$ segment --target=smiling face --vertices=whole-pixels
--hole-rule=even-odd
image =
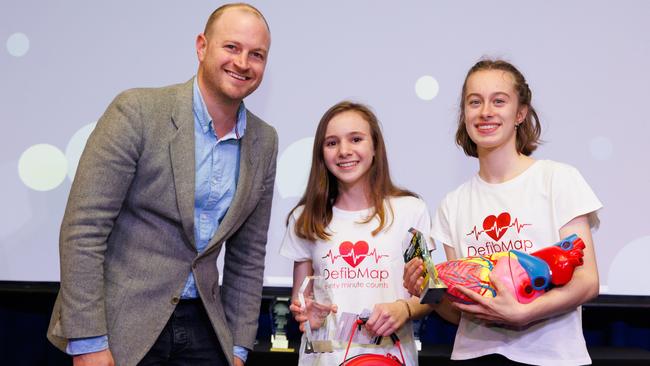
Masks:
[[[218,103],[237,104],[257,89],[263,78],[265,68],[270,45],[270,35],[265,22],[255,13],[239,8],[232,8],[224,11],[207,32],[199,35],[196,41],[197,54],[199,61],[198,82],[204,97],[211,98]]]
[[[465,119],[464,121],[466,130],[472,141],[476,144],[479,156],[483,153],[502,148],[511,149],[516,153],[516,126],[523,122],[527,111],[527,106],[521,106],[515,88],[515,80],[511,73],[500,70],[481,70],[470,75],[467,79],[463,107]]]
[[[369,124],[360,113],[353,111],[347,111],[335,115],[329,122],[326,129],[323,147],[323,156],[326,167],[336,178],[339,186],[349,188],[361,184],[369,185],[368,173],[373,164],[375,149]]]

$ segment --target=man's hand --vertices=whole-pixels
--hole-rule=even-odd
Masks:
[[[109,349],[106,349],[101,351],[84,354],[73,356],[73,366],[115,366],[114,360],[111,353]]]
[[[234,365],[237,366],[244,366],[244,361],[239,358],[235,356],[234,359]]]

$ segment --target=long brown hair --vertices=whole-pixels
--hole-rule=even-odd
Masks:
[[[514,81],[514,89],[517,93],[519,106],[526,106],[528,111],[523,121],[517,126],[516,135],[516,148],[518,153],[530,156],[532,153],[542,142],[540,138],[541,132],[541,125],[537,114],[531,103],[532,99],[532,93],[522,73],[513,65],[506,61],[485,59],[478,62],[468,71],[463,85],[460,102],[460,107],[458,123],[456,135],[456,142],[464,151],[467,156],[478,157],[477,145],[471,139],[466,129],[464,111],[467,81],[472,74],[479,71],[488,70],[499,70],[510,73],[513,77]]]
[[[369,124],[375,151],[373,162],[368,173],[371,186],[370,197],[375,214],[369,216],[364,223],[370,222],[376,215],[379,220],[379,225],[371,234],[375,235],[388,225],[384,199],[391,196],[418,196],[413,193],[395,186],[390,177],[385,145],[377,116],[365,105],[348,101],[342,101],[331,107],[322,117],[317,128],[314,140],[310,173],[305,193],[296,206],[292,209],[287,218],[287,225],[292,214],[299,206],[305,205],[296,222],[295,232],[298,237],[313,241],[318,239],[327,240],[331,237],[326,228],[332,220],[332,208],[338,195],[338,185],[336,177],[328,170],[325,163],[323,150],[327,126],[334,117],[344,112],[352,111],[359,114]],[[392,224],[392,208],[388,202],[387,206],[390,213]]]

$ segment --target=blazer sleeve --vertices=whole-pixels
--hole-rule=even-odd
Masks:
[[[107,333],[104,299],[104,274],[103,267],[107,241],[133,179],[141,150],[142,123],[138,110],[136,95],[127,91],[117,96],[100,119],[88,140],[80,160],[71,189],[62,224],[59,238],[61,278],[60,301],[60,319],[59,336],[70,339],[103,335]]]
[[[263,192],[259,201],[251,214],[233,236],[227,239],[224,263],[223,283],[221,289],[222,300],[227,321],[233,337],[234,345],[252,349],[256,336],[263,283],[264,266],[267,238],[274,188],[278,142],[277,134],[274,129],[269,127],[268,139],[266,153],[259,156],[266,156],[265,169],[263,184]]]

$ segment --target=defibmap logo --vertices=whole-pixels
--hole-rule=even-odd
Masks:
[[[361,240],[353,243],[352,241],[344,241],[339,244],[337,254],[331,250],[321,259],[330,261],[333,266],[340,259],[344,260],[339,268],[323,269],[323,275],[326,280],[345,280],[341,286],[346,287],[378,287],[377,282],[384,286],[383,282],[389,278],[389,270],[381,268],[370,268],[376,267],[382,259],[389,257],[389,254],[379,254],[376,248],[370,249],[370,245],[365,241]],[[370,262],[366,262],[365,268],[356,268],[368,258],[375,259]],[[370,282],[364,283],[357,280],[373,280]],[[334,287],[339,287],[339,284],[330,284]],[[352,284],[349,280],[359,281]]]
[[[503,212],[498,215],[490,214],[485,217],[482,224],[482,231],[475,226],[466,236],[471,236],[478,242],[473,245],[467,245],[467,251],[466,256],[488,255],[493,253],[511,250],[517,250],[526,252],[529,249],[533,247],[532,241],[525,239],[505,240],[501,240],[508,230],[512,229],[516,231],[518,236],[522,232],[525,227],[532,226],[530,223],[521,223],[518,217],[513,220],[509,212]],[[483,237],[485,233],[487,238]]]

